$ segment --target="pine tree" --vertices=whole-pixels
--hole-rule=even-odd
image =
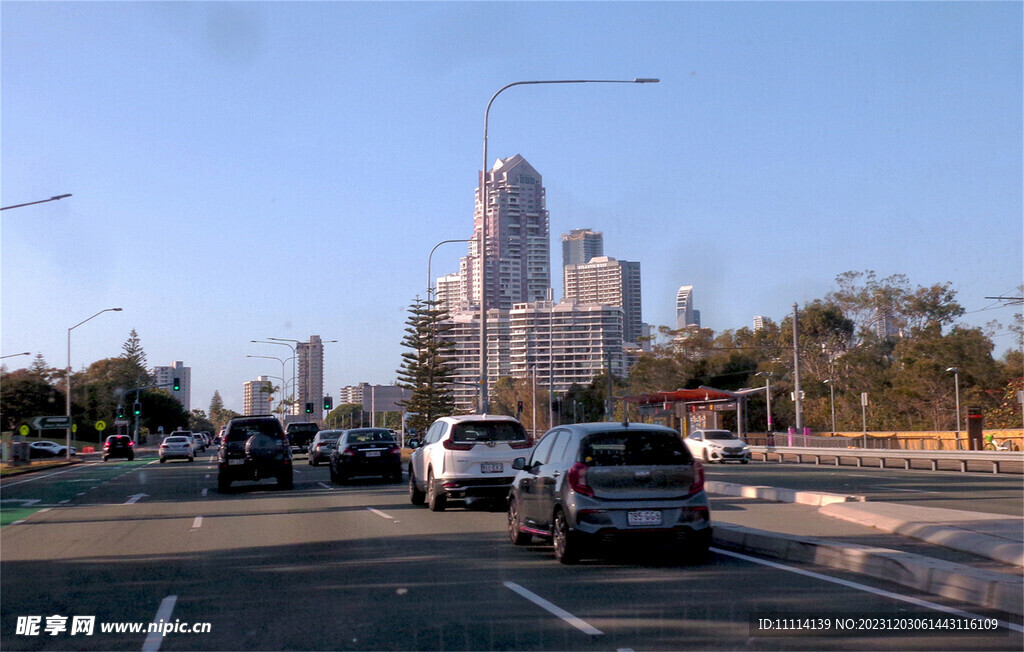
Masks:
[[[219,390],[215,390],[208,411],[208,418],[218,427],[222,426],[226,420],[224,417],[225,412],[223,400],[219,393]]]
[[[122,346],[123,352],[120,357],[128,360],[142,369],[146,369],[146,356],[137,333],[135,329],[133,328],[127,341]]]
[[[455,402],[450,381],[453,371],[448,361],[454,353],[454,342],[443,337],[452,326],[445,321],[449,318],[445,311],[437,308],[438,301],[425,301],[418,298],[409,306],[409,313],[402,345],[410,350],[402,354],[403,362],[399,371],[398,386],[412,390],[412,396],[402,404],[412,416],[408,419],[408,424],[422,434],[436,418],[453,414],[455,410]]]

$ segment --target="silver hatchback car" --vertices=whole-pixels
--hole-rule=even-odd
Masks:
[[[511,488],[508,507],[508,536],[515,545],[526,545],[534,536],[553,541],[556,560],[568,565],[574,563],[603,544],[619,541],[667,544],[681,555],[679,561],[703,561],[707,557],[712,531],[708,498],[704,489],[704,472],[700,460],[695,460],[676,431],[666,427],[634,423],[595,423],[560,426],[544,434],[529,458],[519,457],[513,464],[518,471]]]

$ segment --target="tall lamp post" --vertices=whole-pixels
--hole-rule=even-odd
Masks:
[[[431,293],[433,288],[432,283],[433,282],[431,270],[432,257],[437,248],[444,244],[461,242],[466,243],[472,242],[472,239],[452,239],[448,240],[445,240],[438,243],[434,246],[428,256],[427,297],[428,303],[431,298]]]
[[[478,298],[480,307],[480,336],[479,340],[480,356],[480,413],[486,413],[489,407],[488,394],[487,327],[487,306],[486,259],[488,203],[488,124],[490,108],[495,99],[504,91],[514,86],[523,85],[557,84],[608,83],[658,83],[660,79],[648,78],[637,78],[630,80],[541,80],[519,81],[508,84],[500,89],[490,98],[485,110],[483,137],[483,153],[480,181],[481,227],[479,237],[480,293]]]
[[[67,329],[67,362],[65,386],[66,392],[66,415],[69,425],[66,431],[66,457],[69,461],[71,449],[70,444],[72,428],[71,421],[71,331],[100,315],[109,311],[122,311],[122,308],[111,308],[102,310],[73,326]]]
[[[70,194],[61,194],[63,195],[54,196],[48,199],[41,200],[8,206],[0,208],[0,211],[5,210],[27,206],[59,200],[73,196]]]
[[[31,355],[31,353],[29,352],[22,352],[24,353],[19,353],[0,356],[0,359],[4,359],[8,358],[21,356],[26,355]]]
[[[763,377],[766,379],[766,385],[765,389],[766,393],[767,417],[767,437],[771,437],[773,433],[773,426],[771,410],[770,378],[775,374],[772,372],[757,372],[754,376]]]
[[[293,361],[293,381],[292,386],[293,400],[294,405],[294,395],[297,391],[297,344],[307,344],[310,342],[286,338],[267,337],[268,343],[285,344],[291,347],[295,358]],[[320,344],[331,343],[337,343],[339,340],[321,340]],[[308,383],[304,383],[304,394],[308,399]],[[288,342],[295,343],[296,346],[291,346]],[[318,402],[323,397],[317,397]]]
[[[945,372],[951,372],[954,374],[955,386],[955,395],[956,417],[957,426],[956,437],[956,444],[958,449],[960,448],[961,428],[961,415],[960,404],[959,381],[959,369],[956,367],[948,367]]]
[[[830,390],[831,421],[831,426],[832,434],[835,435],[836,431],[835,413],[834,400],[834,380],[830,378],[822,381],[829,386]]]
[[[256,358],[273,359],[279,361],[282,365],[282,374],[281,378],[282,382],[281,400],[279,402],[279,406],[283,405],[285,390],[287,383],[285,379],[285,365],[288,359],[283,359],[273,356],[250,355],[246,355],[247,358]],[[284,416],[282,408],[282,417]]]

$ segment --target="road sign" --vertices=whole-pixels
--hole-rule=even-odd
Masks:
[[[39,430],[66,429],[72,426],[72,421],[70,416],[40,416],[32,419],[31,424],[34,429]]]
[[[96,422],[95,426],[94,426],[96,430],[101,432],[106,429],[107,425],[105,421],[100,420]]]

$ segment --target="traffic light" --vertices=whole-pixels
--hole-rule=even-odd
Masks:
[[[312,414],[313,412],[313,405],[315,405],[311,402],[306,402],[305,405],[305,413],[308,414]]]
[[[174,376],[173,381],[173,391],[178,392],[176,391],[180,391],[180,378]]]
[[[332,410],[333,406],[333,400],[331,396],[327,396],[323,398],[323,406],[324,410],[328,412]]]
[[[117,419],[121,420],[125,418],[125,413],[124,408],[120,403],[117,407]]]
[[[518,400],[517,403],[517,418],[521,415],[523,411],[524,405],[522,400]]]
[[[140,402],[136,401],[133,406],[133,415],[137,417],[141,415],[141,406]]]

